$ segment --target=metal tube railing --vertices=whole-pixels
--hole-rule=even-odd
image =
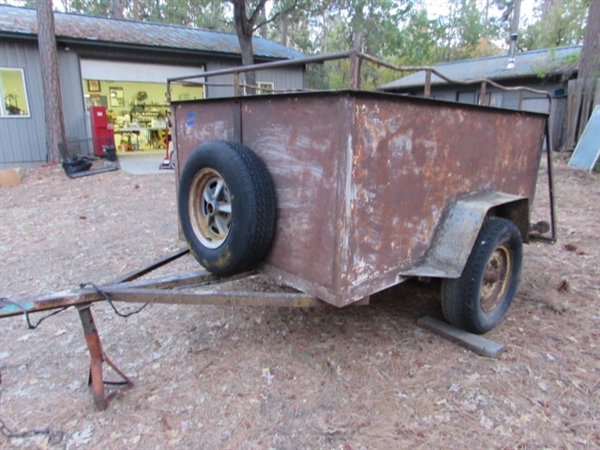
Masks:
[[[235,95],[241,95],[240,74],[253,71],[321,63],[343,59],[350,59],[351,66],[350,89],[360,89],[360,76],[362,61],[367,61],[373,64],[398,72],[414,72],[425,71],[424,97],[429,98],[431,94],[431,90],[433,82],[432,75],[436,76],[442,80],[452,84],[465,85],[481,84],[481,92],[485,93],[488,85],[506,91],[512,91],[529,92],[546,97],[551,101],[551,95],[545,91],[522,86],[514,87],[508,87],[486,78],[481,78],[469,80],[456,80],[445,75],[431,66],[397,66],[380,59],[354,49],[346,51],[312,56],[298,59],[277,61],[215,70],[187,76],[171,78],[167,79],[167,96],[169,103],[171,99],[171,84],[201,79],[194,83],[200,85],[212,85],[204,80],[210,77],[228,75],[233,75],[234,80],[233,84]]]

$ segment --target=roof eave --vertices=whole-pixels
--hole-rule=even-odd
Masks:
[[[73,45],[121,49],[126,50],[140,50],[161,52],[175,52],[179,54],[186,54],[198,56],[203,56],[229,58],[241,58],[241,54],[237,53],[220,51],[210,51],[195,49],[187,49],[176,47],[166,47],[151,45],[134,44],[82,38],[77,38],[62,36],[56,36],[56,42],[65,45]],[[37,34],[33,33],[12,32],[0,31],[0,38],[20,39],[30,41],[37,41]],[[255,60],[267,62],[268,61],[275,61],[288,59],[292,60],[295,58],[277,57],[272,57],[254,54]]]
[[[488,80],[499,83],[510,81],[534,79],[541,78],[534,74],[517,74],[513,76],[505,76],[490,78]],[[431,87],[456,86],[461,85],[465,86],[470,85],[480,84],[482,81],[475,81],[469,82],[466,80],[457,80],[457,83],[451,83],[444,81],[431,82]],[[393,90],[402,90],[423,89],[425,82],[420,83],[416,83],[408,85],[382,87],[381,89],[386,91]],[[543,78],[549,78],[563,76],[571,71],[560,71],[545,72]],[[577,73],[577,69],[575,69],[571,72]]]

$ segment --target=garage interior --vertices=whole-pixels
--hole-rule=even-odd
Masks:
[[[169,143],[170,109],[167,99],[167,78],[202,73],[204,68],[168,66],[152,64],[89,60],[81,60],[85,106],[89,116],[90,107],[105,107],[108,125],[114,132],[114,143],[118,152],[165,150]],[[202,85],[190,83],[186,85],[174,85],[171,93],[173,100],[190,100],[204,98],[204,89]]]

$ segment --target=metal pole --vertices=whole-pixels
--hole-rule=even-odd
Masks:
[[[354,34],[353,51],[350,58],[351,70],[351,88],[356,90],[360,89],[361,81],[360,72],[361,74],[361,56],[362,34],[358,33]]]
[[[107,407],[107,401],[105,396],[102,372],[102,353],[99,336],[91,312],[91,304],[87,303],[77,307],[82,325],[91,360],[88,384],[92,386],[94,406],[99,410],[104,411]]]
[[[88,383],[92,388],[94,405],[100,411],[106,410],[108,403],[105,393],[104,384],[133,386],[132,381],[120,370],[116,366],[106,355],[103,351],[91,311],[91,304],[88,303],[77,306],[85,337],[91,359]],[[119,375],[125,380],[121,382],[105,382],[103,378],[103,362],[105,362]]]
[[[432,73],[431,69],[427,69],[426,72],[425,88],[424,97],[426,98],[430,98],[431,96],[431,77]]]
[[[233,74],[234,78],[234,95],[236,96],[240,96],[241,94],[240,83],[239,72],[236,72]]]
[[[519,97],[518,110],[522,110],[523,108],[524,93],[521,89],[521,91],[519,91]]]
[[[487,84],[484,80],[481,85],[480,95],[479,100],[479,105],[485,105],[485,101]]]
[[[546,122],[545,130],[547,149],[547,166],[548,188],[550,208],[551,230],[551,236],[549,240],[554,243],[557,239],[556,220],[555,202],[554,193],[553,168],[552,155],[552,146],[549,119]]]

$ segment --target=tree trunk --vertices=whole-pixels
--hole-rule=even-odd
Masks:
[[[578,78],[583,80],[582,113],[582,124],[586,124],[591,114],[593,107],[598,105],[593,105],[594,94],[598,87],[598,80],[600,76],[600,1],[591,1],[589,7],[583,46],[579,65]],[[580,134],[584,130],[582,125]]]
[[[518,33],[519,29],[520,17],[521,4],[521,0],[514,0],[513,13],[511,22],[510,27],[510,34]]]
[[[287,47],[288,43],[289,22],[287,14],[283,14],[281,17],[281,44]]]
[[[140,13],[139,0],[133,0],[133,16],[134,20],[139,21],[140,19]]]
[[[573,148],[584,130],[594,107],[599,105],[600,94],[598,96],[600,72],[600,1],[595,0],[590,2],[587,19],[584,40],[579,62],[577,82],[574,96],[576,103],[570,112],[569,119],[569,128],[573,131],[568,137],[566,145],[567,149]]]
[[[115,18],[123,18],[123,4],[122,0],[112,0],[112,17]]]
[[[37,1],[37,8],[38,44],[40,55],[41,71],[44,82],[44,99],[46,134],[47,162],[52,163],[60,161],[60,154],[58,144],[65,141],[65,133],[57,55],[57,51],[52,3],[48,1]]]
[[[261,0],[248,19],[245,0],[232,0],[234,8],[234,21],[240,47],[243,65],[249,65],[254,64],[254,57],[252,37],[255,24],[261,8],[263,8],[267,0]],[[246,88],[248,94],[255,94],[256,76],[254,72],[246,72],[246,84],[250,86]]]

